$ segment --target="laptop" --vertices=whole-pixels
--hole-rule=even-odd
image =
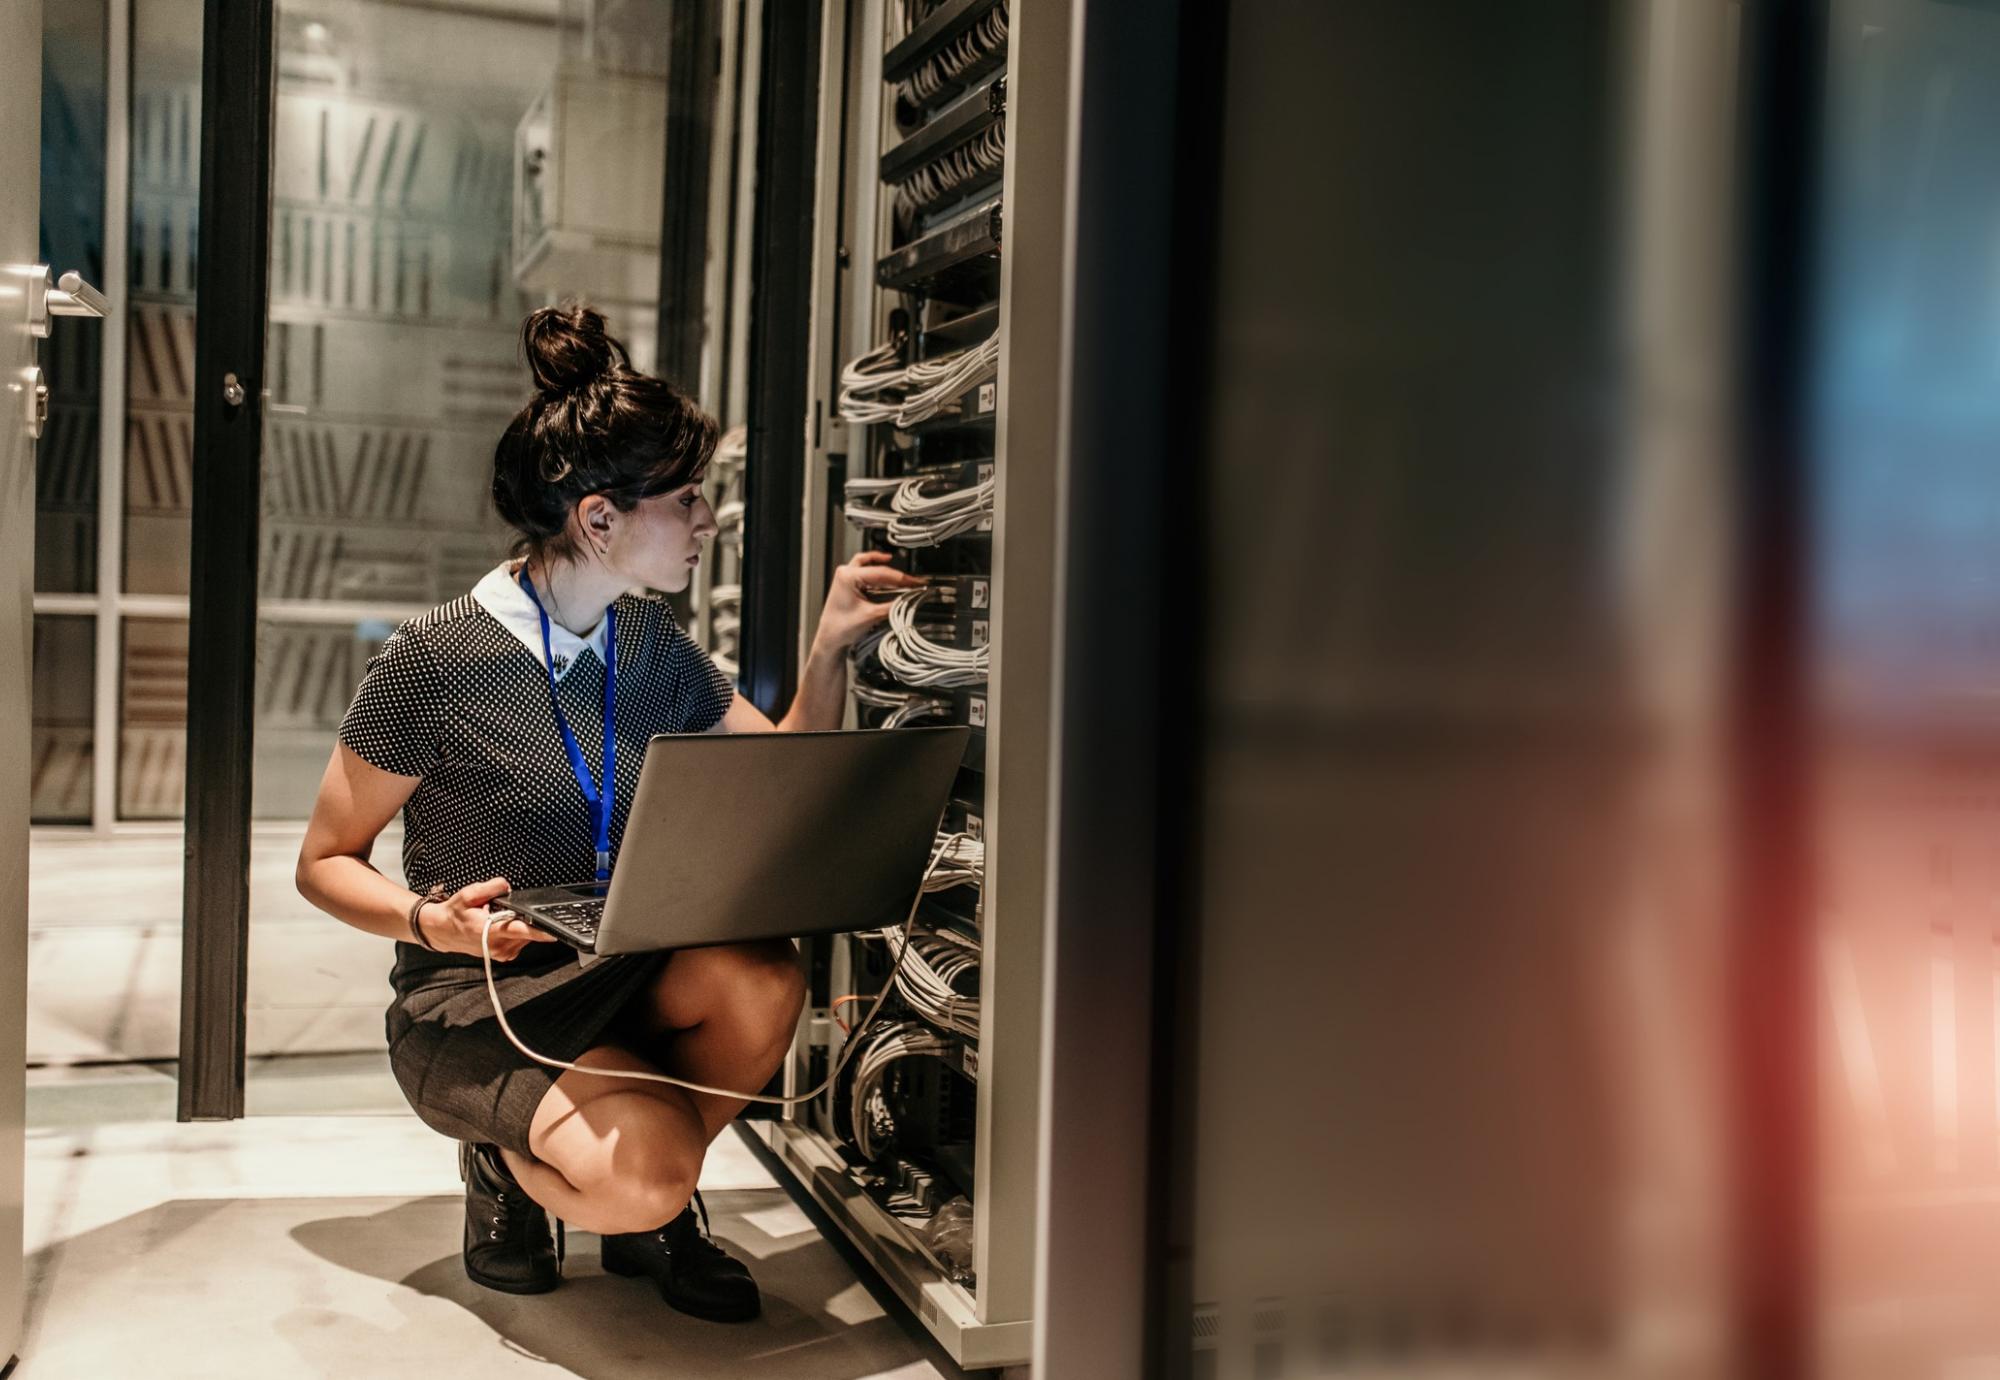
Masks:
[[[654,736],[649,742],[611,880],[513,892],[493,902],[591,957],[901,925],[920,885],[970,732],[967,726],[921,726],[895,729]]]

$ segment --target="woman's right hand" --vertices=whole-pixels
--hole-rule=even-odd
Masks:
[[[512,890],[505,877],[495,877],[463,887],[445,900],[425,904],[417,920],[433,946],[440,951],[482,956],[482,935],[495,912],[488,909],[488,903]],[[555,937],[504,911],[492,928],[490,947],[495,961],[512,961],[531,943],[555,942]]]

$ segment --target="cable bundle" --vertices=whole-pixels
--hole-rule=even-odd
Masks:
[[[935,478],[912,476],[900,479],[864,478],[849,480],[844,487],[846,520],[860,528],[884,531],[891,543],[908,548],[933,546],[984,526],[993,515],[997,485],[992,477],[968,487],[926,492],[926,486],[938,482]]]
[[[1008,30],[1008,6],[1004,3],[997,5],[977,24],[923,64],[899,84],[899,95],[912,108],[929,104],[935,96],[954,82],[958,76],[1005,43]],[[915,27],[906,9],[905,22]]]
[[[739,425],[725,432],[718,441],[709,465],[710,471],[719,470],[726,472],[743,462],[747,456],[747,426]]]
[[[916,28],[937,6],[942,0],[902,0],[899,6],[901,27],[895,38],[906,36]]]
[[[843,492],[845,500],[844,515],[849,522],[858,528],[876,530],[886,529],[894,518],[893,513],[885,504],[906,481],[902,478],[851,478],[845,482]]]
[[[976,990],[979,961],[977,950],[931,931],[913,932],[906,945],[899,927],[882,931],[892,954],[900,959],[894,980],[895,990],[921,1018],[938,1028],[974,1041],[979,1037],[980,1002],[976,992],[961,991],[958,984],[969,976]]]
[[[907,227],[921,207],[937,202],[957,188],[1000,168],[1005,160],[1005,124],[996,122],[974,138],[921,167],[897,188],[896,209],[900,222]]]
[[[983,842],[963,833],[941,834],[934,843],[930,879],[924,888],[928,891],[941,891],[964,885],[982,883],[985,875],[985,847]]]
[[[893,1126],[880,1085],[890,1066],[900,1059],[923,1056],[946,1057],[953,1051],[950,1039],[915,1021],[898,1021],[881,1025],[862,1035],[863,1048],[854,1056],[855,1071],[850,1104],[850,1116],[854,1145],[868,1161],[878,1159],[886,1147],[886,1131]]]
[[[922,588],[898,596],[891,608],[887,626],[878,637],[863,638],[851,653],[858,663],[872,656],[888,676],[904,685],[945,688],[982,684],[988,678],[988,647],[965,650],[940,645],[917,631],[916,610],[935,591]]]
[[[880,726],[884,728],[898,728],[913,723],[948,717],[952,709],[951,701],[910,691],[891,690],[869,684],[857,677],[853,685],[853,693],[856,700],[871,707],[890,711]]]
[[[950,409],[960,396],[978,384],[997,377],[1001,349],[997,334],[974,348],[903,366],[899,363],[905,339],[899,335],[850,362],[842,371],[839,412],[846,421],[868,424],[888,423],[900,427],[910,427]]]
[[[736,656],[740,628],[741,584],[718,584],[711,588],[708,598],[708,625],[711,644],[711,656],[719,668],[732,677],[738,673]]]

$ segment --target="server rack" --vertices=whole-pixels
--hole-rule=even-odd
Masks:
[[[920,920],[961,998],[941,1010],[893,997],[876,1023],[905,1021],[911,1049],[869,1085],[858,1132],[851,1075],[823,1099],[757,1126],[772,1151],[962,1366],[993,1367],[1028,1361],[1034,1267],[1042,975],[1055,648],[1058,415],[1070,17],[1064,0],[827,0],[823,8],[809,369],[808,444],[799,607],[817,610],[832,566],[863,547],[892,551],[899,567],[934,577],[932,594],[912,611],[914,628],[960,672],[918,685],[882,665],[882,648],[864,646],[855,671],[854,725],[965,721],[976,729],[945,825],[984,845],[983,881],[927,897]],[[878,992],[891,967],[893,945],[876,935],[810,941],[812,997],[784,1077],[793,1091],[817,1084],[843,1050],[842,998]],[[940,1209],[964,1197],[971,1215],[971,1251],[935,1239]],[[857,386],[853,366],[865,359],[882,372],[930,366],[901,390]],[[892,480],[903,487],[904,511],[891,529]]]

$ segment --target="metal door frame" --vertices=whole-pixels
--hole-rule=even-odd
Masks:
[[[747,413],[749,452],[745,468],[745,549],[758,552],[743,570],[739,664],[744,695],[774,718],[784,713],[797,686],[802,551],[798,534],[806,460],[814,192],[821,16],[818,4],[769,5],[763,15],[752,244]]]
[[[1204,436],[1212,391],[1211,352],[1228,8],[1187,3],[1137,7],[1076,0],[1071,48],[1070,185],[1059,484],[1065,513],[1060,561],[1057,743],[1052,788],[1050,922],[1045,951],[1041,1181],[1034,1373],[1174,1378],[1191,1368],[1191,1288],[1198,900],[1201,687],[1205,617],[1172,591],[1204,591],[1201,451],[1186,438]],[[1109,694],[1108,686],[1145,687],[1145,694]]]
[[[274,0],[206,0],[204,11],[194,393],[194,456],[189,613],[188,739],[178,1120],[240,1118],[244,1109],[249,894],[265,333],[267,315],[275,61]]]

